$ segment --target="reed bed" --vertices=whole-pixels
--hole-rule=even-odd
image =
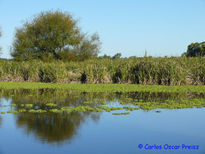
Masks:
[[[186,58],[182,57],[162,58],[157,58],[145,57],[143,58],[139,58],[129,59],[127,58],[111,60],[113,59],[96,59],[87,61],[79,62],[68,62],[56,61],[47,63],[40,61],[35,61],[21,62],[0,60],[0,81],[31,82],[61,83],[81,83],[79,82],[88,83],[125,83],[134,84],[157,85],[205,85],[205,58]]]

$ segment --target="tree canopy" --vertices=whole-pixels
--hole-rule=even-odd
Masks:
[[[30,21],[26,21],[21,28],[16,29],[15,39],[13,43],[13,47],[11,53],[11,54],[15,60],[23,60],[40,59],[46,61],[52,60],[54,59],[58,59],[66,61],[73,60],[83,60],[95,57],[98,55],[100,47],[100,43],[98,35],[96,34],[89,36],[81,31],[77,24],[77,20],[74,20],[72,16],[68,12],[54,11],[46,11],[48,12],[43,12],[36,16]]]
[[[2,34],[1,31],[0,29],[0,31],[0,38]],[[0,55],[1,53],[1,46],[0,48]]]
[[[121,53],[117,53],[111,58],[114,59],[120,59],[121,57]]]
[[[188,52],[183,53],[182,56],[191,57],[200,57],[205,56],[205,42],[200,42],[202,43],[195,42],[197,43],[192,43],[188,46],[187,51]]]

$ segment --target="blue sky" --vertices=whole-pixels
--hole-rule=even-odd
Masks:
[[[149,56],[180,56],[186,49],[189,44],[193,42],[200,42],[205,41],[205,22],[204,18],[205,12],[205,0],[101,0],[103,1],[95,0],[26,0],[0,0],[0,25],[3,35],[0,39],[0,46],[3,48],[1,57],[6,58],[10,58],[9,48],[11,47],[14,37],[16,28],[21,26],[25,20],[28,20],[42,11],[53,10],[59,9],[71,13],[75,19],[79,19],[79,25],[83,32],[87,32],[91,34],[95,32],[99,34],[102,44],[101,55],[105,54],[112,55],[118,52],[121,52],[123,57],[134,56],[143,56],[146,49]]]

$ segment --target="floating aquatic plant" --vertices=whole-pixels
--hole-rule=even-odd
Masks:
[[[50,108],[55,107],[57,106],[57,105],[53,103],[47,103],[46,106],[48,107],[52,107]]]
[[[112,107],[104,106],[100,106],[99,108],[108,112],[116,110],[122,110],[124,108],[122,107]]]
[[[79,106],[75,108],[74,107],[73,111],[80,112],[92,111],[96,112],[94,111],[99,112],[100,112],[103,110],[95,108],[88,106]]]
[[[25,107],[28,108],[32,108],[33,106],[33,104],[25,104]]]
[[[19,113],[26,112],[28,110],[24,109],[22,109],[18,110]]]
[[[155,85],[149,85],[129,84],[62,84],[58,83],[54,84],[47,83],[21,82],[0,82],[0,88],[5,89],[40,89],[44,88],[57,89],[73,90],[77,90],[83,92],[176,92],[180,93],[189,92],[202,92],[202,94],[205,90],[205,87],[203,86],[186,85],[186,86],[175,86]]]
[[[130,111],[137,110],[139,109],[135,107],[129,107],[125,106],[127,107],[124,107],[122,108]]]
[[[40,109],[37,110],[31,109],[27,112],[32,113],[44,113],[48,111]]]
[[[112,113],[112,115],[127,115],[131,113],[128,112],[125,112],[121,113]]]
[[[154,112],[160,113],[162,111],[158,110]]]
[[[64,111],[62,110],[54,109],[50,109],[49,112],[58,113],[62,113]]]
[[[20,113],[18,111],[10,110],[6,112],[9,113],[14,113],[15,114]]]
[[[16,104],[11,104],[11,107],[16,107]]]

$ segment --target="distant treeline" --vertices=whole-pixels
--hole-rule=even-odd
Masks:
[[[0,60],[0,81],[16,81],[39,82],[46,82],[69,83],[120,83],[143,84],[172,85],[205,85],[205,58],[201,57],[195,58],[178,57],[168,58],[157,58],[146,57],[142,58],[133,58],[105,59],[107,58],[89,60],[80,62],[68,62],[56,61],[47,63],[40,61],[33,61],[23,62]]]

